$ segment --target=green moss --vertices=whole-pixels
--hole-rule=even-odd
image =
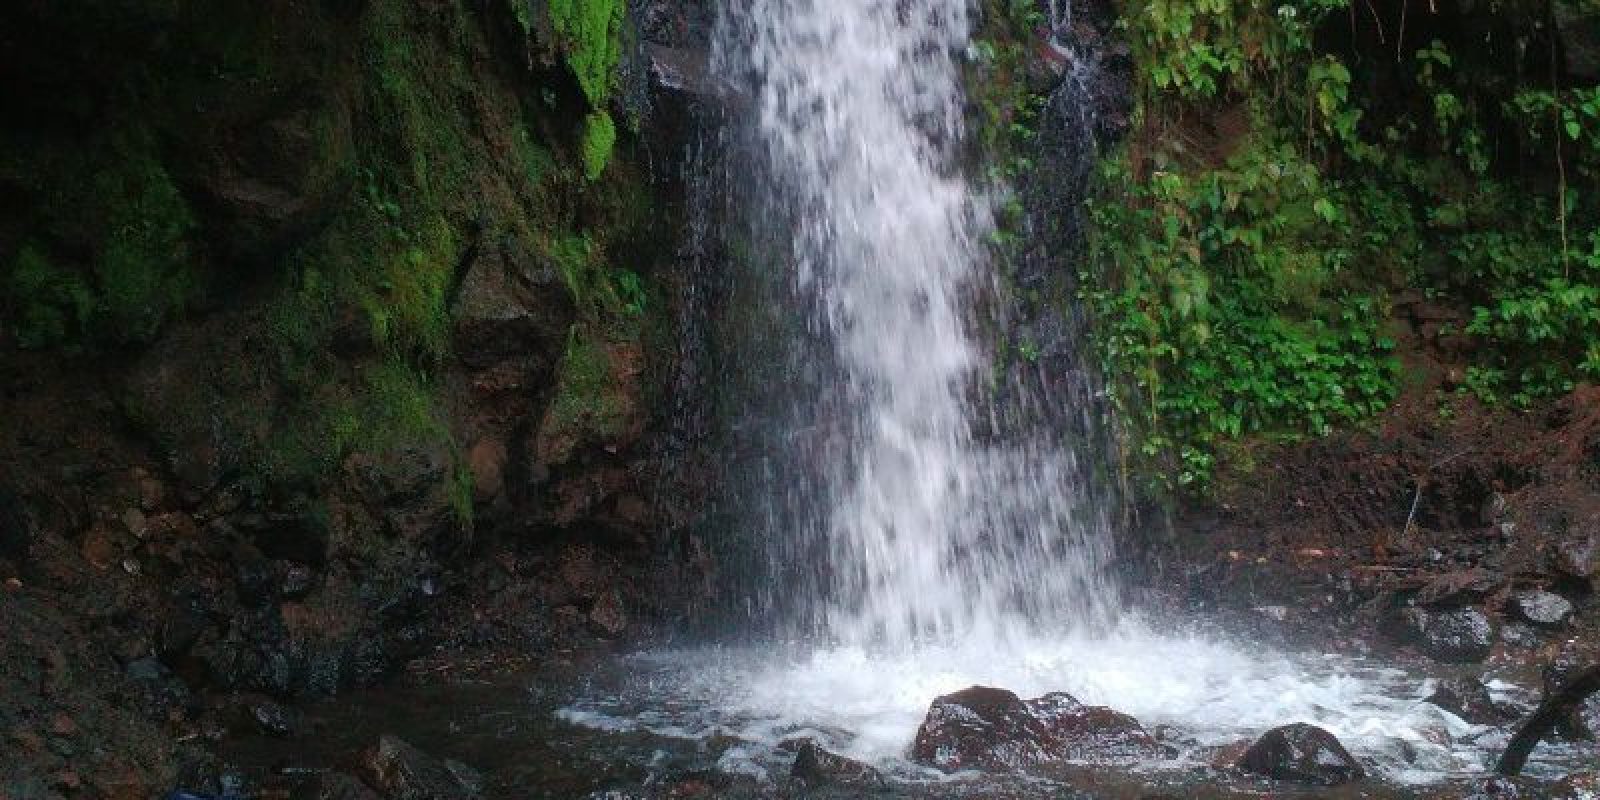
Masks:
[[[150,153],[133,154],[125,170],[106,174],[95,182],[95,193],[107,205],[107,234],[94,268],[99,287],[103,334],[112,341],[146,341],[155,335],[161,325],[188,303],[197,286],[188,240],[196,225],[192,212],[162,165]]]
[[[419,441],[448,439],[449,434],[435,401],[434,389],[422,373],[402,363],[386,362],[365,367],[361,375],[364,388],[359,398],[361,411],[357,416],[354,437],[346,442],[346,450],[382,453]]]
[[[147,342],[196,297],[201,276],[190,244],[197,225],[191,209],[144,133],[132,132],[109,141],[98,141],[92,153],[41,153],[33,166],[12,159],[0,171],[11,174],[33,195],[35,219],[26,224],[30,236],[5,267],[5,285],[0,290],[15,320],[19,343],[28,347],[62,346],[77,349]]]
[[[560,367],[558,391],[552,402],[552,417],[559,429],[578,435],[587,432],[600,439],[614,436],[620,431],[626,406],[618,395],[619,383],[614,376],[610,352],[593,330],[576,325],[570,334]]]
[[[5,298],[11,324],[20,346],[35,349],[60,345],[80,339],[96,305],[95,297],[76,273],[61,268],[47,258],[37,246],[30,244],[23,247],[7,271],[0,296]]]
[[[521,166],[526,183],[529,188],[538,187],[555,170],[556,164],[549,149],[541,145],[533,136],[525,124],[518,124],[512,136],[518,162]]]
[[[398,353],[419,355],[431,361],[441,360],[447,351],[449,331],[448,292],[453,281],[458,254],[454,231],[444,218],[434,217],[413,234],[397,237],[392,249],[382,255],[370,281],[352,290],[360,294],[360,303],[367,314],[374,343]]]
[[[474,502],[475,480],[469,467],[459,459],[452,473],[448,489],[450,505],[460,526],[465,529],[470,529],[474,520]]]
[[[549,10],[552,27],[558,36],[568,64],[590,104],[596,108],[603,107],[610,94],[614,73],[621,57],[621,37],[625,8],[624,0],[549,0]]]
[[[532,5],[533,0],[507,0],[514,18],[519,28],[525,36],[532,34],[534,23],[534,11]]]
[[[610,114],[601,110],[593,112],[586,117],[582,135],[581,149],[585,177],[591,182],[598,180],[609,162],[616,140],[616,129]]]

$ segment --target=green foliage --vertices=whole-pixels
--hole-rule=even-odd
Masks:
[[[1318,171],[1283,147],[1254,142],[1222,168],[1184,172],[1157,171],[1143,185],[1129,180],[1119,161],[1108,161],[1102,184],[1127,188],[1093,204],[1092,269],[1083,275],[1084,296],[1099,319],[1097,337],[1107,373],[1122,378],[1119,397],[1126,410],[1144,420],[1135,455],[1148,461],[1150,474],[1184,485],[1206,485],[1218,445],[1225,439],[1258,434],[1281,436],[1326,433],[1333,424],[1357,421],[1382,409],[1396,393],[1392,344],[1378,334],[1378,304],[1343,281],[1351,262],[1367,257],[1374,248],[1358,238],[1343,195],[1326,187]],[[1155,466],[1176,457],[1177,470]]]
[[[551,24],[561,43],[568,65],[592,107],[603,108],[610,94],[616,67],[620,61],[622,52],[621,36],[626,7],[623,0],[548,0]]]
[[[602,313],[617,315],[638,316],[646,310],[648,294],[638,274],[630,270],[614,268],[608,265],[602,249],[591,236],[567,233],[554,236],[548,246],[548,255],[557,266],[574,300],[587,316],[596,317]]]
[[[1464,330],[1445,333],[1476,339],[1467,385],[1483,397],[1525,403],[1600,376],[1600,198],[1586,190],[1600,183],[1600,91],[1591,88],[1551,91],[1479,53],[1475,43],[1428,37],[1403,61],[1353,52],[1345,16],[1346,0],[1300,0],[1274,5],[1244,0],[1160,0],[1132,8],[1121,20],[1136,58],[1137,127],[1127,147],[1107,158],[1092,209],[1092,256],[1080,288],[1095,314],[1100,353],[1137,438],[1132,448],[1145,475],[1204,488],[1218,456],[1243,437],[1317,434],[1380,412],[1396,393],[1397,375],[1383,331],[1390,292],[1420,289],[1435,303],[1471,310]],[[1525,24],[1515,8],[1473,9]],[[1229,132],[1208,142],[1207,122]]]
[[[585,119],[581,143],[582,162],[586,179],[591,182],[598,180],[609,162],[616,139],[616,129],[610,114],[602,110],[598,110],[589,114]]]

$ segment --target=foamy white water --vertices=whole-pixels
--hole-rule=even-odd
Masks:
[[[1381,777],[1397,783],[1425,783],[1483,773],[1506,742],[1506,733],[1470,724],[1422,700],[1432,691],[1431,681],[1380,664],[1331,654],[1279,654],[1181,635],[1156,635],[1131,622],[1111,637],[1018,640],[1003,654],[984,646],[938,645],[897,652],[875,652],[852,646],[787,651],[724,648],[646,653],[631,658],[626,668],[635,678],[621,693],[586,698],[560,712],[564,719],[584,726],[695,739],[732,735],[745,744],[730,750],[720,766],[729,771],[776,777],[786,764],[774,748],[786,738],[813,736],[827,749],[876,765],[904,778],[929,779],[937,775],[906,760],[911,743],[933,697],[975,685],[1002,686],[1026,698],[1065,690],[1087,703],[1108,706],[1135,716],[1148,728],[1171,725],[1180,755],[1171,761],[1123,766],[1138,770],[1184,770],[1209,758],[1205,747],[1252,740],[1267,729],[1299,721],[1327,728]],[[1574,752],[1545,746],[1531,773],[1561,774]]]

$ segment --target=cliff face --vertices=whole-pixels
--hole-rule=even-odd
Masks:
[[[674,442],[670,396],[682,381],[683,200],[675,163],[693,101],[650,83],[642,36],[677,46],[693,40],[694,7],[625,9],[621,2],[306,0],[259,3],[123,0],[91,11],[29,0],[1,10],[0,220],[0,581],[6,667],[0,669],[0,730],[35,761],[25,773],[139,795],[176,768],[168,742],[219,712],[205,697],[233,690],[289,695],[326,693],[373,680],[402,660],[441,643],[542,645],[559,639],[631,633],[691,593],[666,540],[689,517],[692,443]],[[152,704],[161,724],[127,711]]]

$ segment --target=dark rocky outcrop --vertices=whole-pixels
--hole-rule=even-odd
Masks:
[[[1258,739],[1240,758],[1237,766],[1246,772],[1279,780],[1325,786],[1332,786],[1362,779],[1366,775],[1360,764],[1330,732],[1302,722],[1271,730]]]

